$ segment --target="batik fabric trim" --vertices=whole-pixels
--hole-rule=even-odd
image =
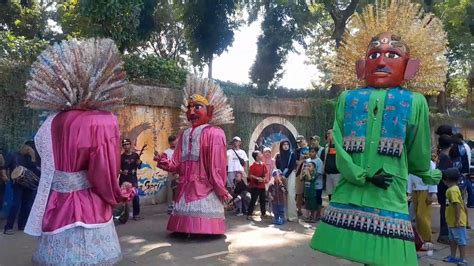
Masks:
[[[322,218],[323,222],[336,227],[382,236],[409,241],[414,241],[414,235],[410,219],[408,214],[399,213],[391,211],[375,208],[358,206],[350,204],[330,203]]]
[[[382,127],[379,145],[378,149],[378,153],[382,155],[401,157],[403,150],[405,140],[408,121],[411,114],[411,105],[413,97],[413,93],[408,90],[398,86],[397,88],[389,89],[386,96],[382,117]],[[367,128],[369,113],[369,101],[373,88],[362,88],[364,89],[353,90],[348,92],[346,98],[344,121],[344,149],[349,153],[361,153],[365,150]]]

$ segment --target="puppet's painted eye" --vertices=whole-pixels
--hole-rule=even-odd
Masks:
[[[394,52],[386,52],[385,55],[385,57],[392,59],[395,59],[400,57],[400,55]]]
[[[368,57],[370,59],[375,59],[379,58],[381,54],[378,52],[373,52],[375,53],[371,53]]]

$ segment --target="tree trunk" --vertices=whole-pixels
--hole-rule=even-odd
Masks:
[[[343,21],[341,20],[337,21],[335,21],[335,27],[333,32],[333,36],[332,36],[335,41],[336,45],[336,49],[338,49],[342,40],[346,25],[346,20]]]
[[[446,113],[447,110],[446,105],[446,95],[445,91],[441,91],[437,97],[437,104],[438,112],[442,113]]]
[[[211,79],[212,79],[212,70],[213,56],[211,56],[210,60],[209,58],[208,67],[208,78]]]

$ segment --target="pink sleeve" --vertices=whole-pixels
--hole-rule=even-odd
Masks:
[[[182,151],[182,133],[181,133],[178,138],[177,144],[175,150],[171,159],[169,160],[168,161],[167,156],[163,156],[158,160],[158,164],[157,167],[162,169],[166,171],[174,173],[179,171],[180,164]]]
[[[219,128],[215,127],[211,127],[207,129],[208,137],[209,153],[206,157],[205,163],[209,164],[206,167],[209,174],[209,181],[213,187],[214,191],[218,196],[223,197],[228,193],[226,188],[227,174],[226,168],[227,164],[226,138],[223,130]]]
[[[119,132],[116,117],[111,114],[108,116],[102,116],[97,119],[101,119],[93,122],[91,128],[93,142],[90,153],[90,157],[88,169],[90,183],[93,191],[109,204],[113,206],[127,199],[122,194],[118,182],[120,163],[120,145]]]

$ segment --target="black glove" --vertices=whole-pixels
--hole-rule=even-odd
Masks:
[[[379,172],[371,178],[366,179],[373,184],[378,187],[386,190],[389,187],[393,180],[392,176],[390,176],[384,173],[381,173]]]

